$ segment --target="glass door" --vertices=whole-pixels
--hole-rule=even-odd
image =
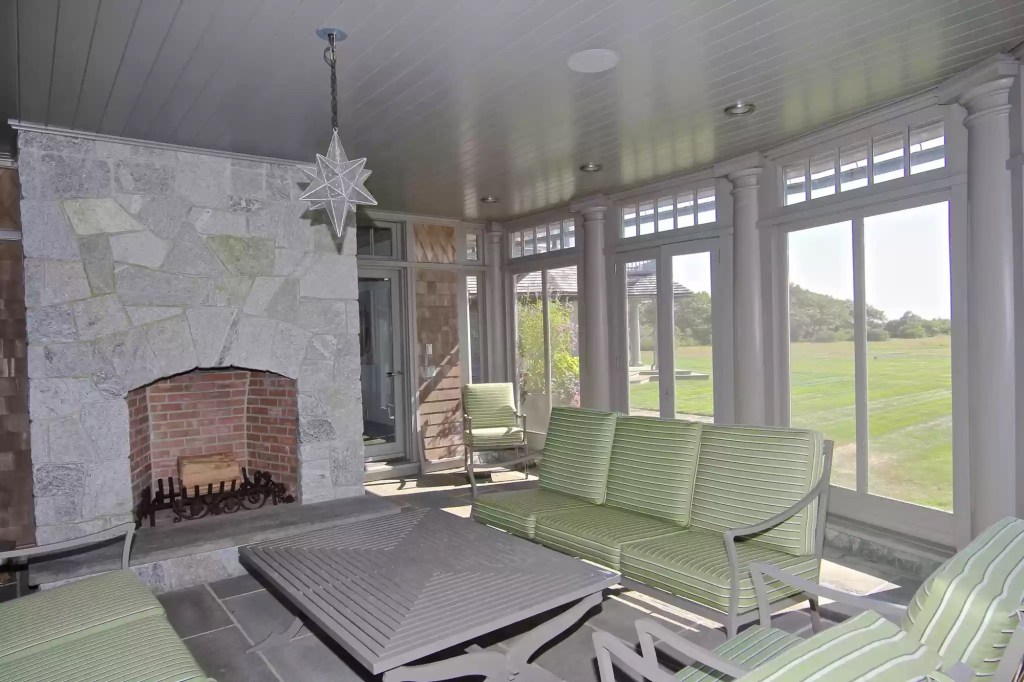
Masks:
[[[629,414],[712,422],[715,415],[714,359],[717,322],[713,304],[713,264],[719,252],[717,242],[702,240],[681,245],[671,245],[641,252],[621,255],[617,260],[622,306],[622,360],[620,366],[625,372],[625,407]]]
[[[401,300],[401,272],[397,269],[361,269],[358,278],[358,295],[363,415],[363,437],[366,460],[371,462],[402,458],[405,454],[405,385],[402,373],[402,340],[404,336]]]

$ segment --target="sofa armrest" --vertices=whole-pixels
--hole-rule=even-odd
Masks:
[[[650,661],[657,665],[657,656],[654,644],[656,639],[681,654],[731,677],[738,678],[743,676],[749,671],[741,666],[729,661],[710,650],[691,642],[653,621],[646,619],[642,619],[635,622],[643,659]]]
[[[659,666],[656,660],[651,660],[639,655],[620,640],[609,633],[602,631],[595,631],[592,636],[598,666],[600,682],[617,682],[612,663],[614,658],[622,665],[643,678],[652,682],[675,682],[675,678]]]
[[[749,565],[757,599],[761,626],[770,627],[771,616],[766,586],[764,577],[767,576],[797,588],[804,592],[830,599],[836,602],[867,611],[873,611],[891,621],[898,622],[902,619],[906,611],[906,607],[876,599],[857,595],[824,586],[791,574],[773,565],[755,562]]]
[[[122,553],[121,567],[126,570],[129,566],[129,557],[135,531],[135,523],[126,523],[91,534],[69,540],[4,552],[0,552],[0,565],[7,560],[22,559],[28,559],[32,557],[68,551],[103,542],[122,536],[125,538]]]

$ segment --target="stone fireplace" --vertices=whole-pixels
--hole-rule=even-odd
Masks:
[[[37,541],[43,543],[81,535],[129,520],[141,481],[165,471],[174,448],[171,433],[157,451],[150,439],[148,464],[132,454],[132,444],[139,445],[140,395],[147,398],[152,439],[157,397],[210,380],[245,383],[249,392],[290,390],[295,409],[293,458],[270,442],[287,429],[280,424],[261,424],[259,411],[245,406],[245,423],[204,424],[212,433],[227,425],[225,445],[247,444],[247,461],[280,464],[293,492],[303,504],[362,494],[363,458],[359,364],[357,285],[354,237],[340,250],[326,224],[303,217],[305,205],[298,200],[300,175],[294,166],[228,158],[183,150],[22,130],[19,137],[29,365],[29,406]]]

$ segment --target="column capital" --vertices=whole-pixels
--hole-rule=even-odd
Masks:
[[[570,203],[570,211],[574,213],[581,213],[587,221],[592,220],[600,220],[609,209],[612,203],[609,197],[603,194],[592,196]]]
[[[992,56],[941,84],[937,91],[937,97],[940,104],[959,104],[965,107],[969,113],[964,125],[970,125],[971,120],[990,113],[1009,113],[1009,91],[1013,84],[1014,79],[1019,73],[1020,61],[1012,55],[1002,53]]]
[[[735,187],[744,186],[756,186],[757,177],[763,170],[765,161],[761,153],[755,152],[715,164],[713,172],[716,177],[726,177]]]

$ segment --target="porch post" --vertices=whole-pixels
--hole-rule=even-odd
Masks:
[[[598,196],[571,205],[570,210],[582,214],[583,262],[583,317],[581,369],[581,406],[598,409],[611,409],[610,393],[612,366],[609,343],[608,301],[607,271],[604,251],[605,239],[605,215],[610,203],[606,197]]]
[[[758,181],[762,168],[762,158],[756,153],[715,165],[715,175],[726,178],[732,184],[733,210],[733,272],[734,401],[736,422],[743,424],[765,424],[765,371],[760,238],[757,227],[759,214],[758,201]]]
[[[641,315],[641,302],[638,297],[627,302],[629,313],[628,345],[629,367],[635,367],[643,365],[641,349],[641,325],[640,321]]]
[[[1015,431],[1016,397],[1015,387],[1014,244],[1012,222],[1011,173],[1008,167],[1010,151],[1009,94],[1019,67],[1017,60],[1007,55],[996,55],[939,87],[939,102],[962,105],[967,114],[963,121],[967,131],[968,258],[967,309],[969,448],[969,469],[972,537],[1002,517],[1015,515],[1019,494],[1016,483],[1020,459]]]
[[[506,337],[506,304],[502,269],[504,252],[503,248],[505,233],[502,225],[498,223],[490,223],[484,236],[486,249],[484,254],[486,269],[484,278],[485,284],[485,307],[488,380],[492,382],[510,381]]]

